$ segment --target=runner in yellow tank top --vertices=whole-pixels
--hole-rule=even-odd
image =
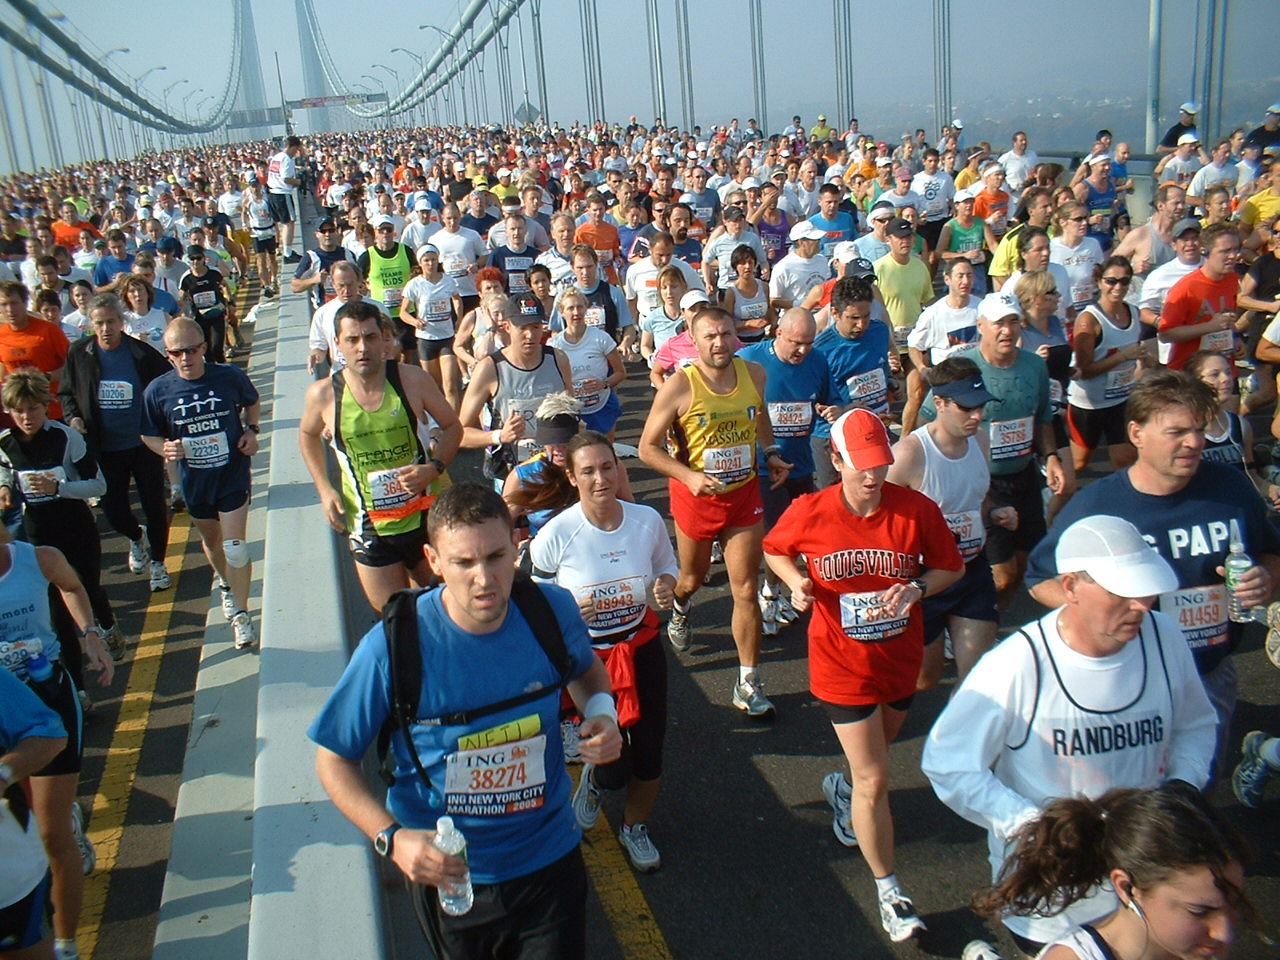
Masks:
[[[696,363],[680,369],[689,381],[691,396],[688,410],[673,424],[672,432],[676,445],[676,457],[684,464],[702,472],[720,484],[719,493],[729,493],[755,480],[756,419],[762,408],[761,394],[752,380],[746,362],[736,356],[731,358],[737,382],[729,393],[723,394],[711,390]]]
[[[739,675],[732,694],[733,705],[755,719],[772,719],[775,709],[766,696],[756,669],[761,632],[761,612],[756,600],[756,583],[762,555],[763,509],[755,466],[757,448],[762,449],[772,486],[782,485],[791,467],[777,452],[768,416],[761,415],[765,376],[762,366],[735,357],[736,327],[733,316],[719,307],[708,307],[693,317],[690,332],[699,356],[680,376],[671,376],[659,389],[644,428],[639,448],[641,460],[668,477],[671,513],[675,521],[680,568],[668,637],[677,651],[688,650],[690,601],[709,569],[712,541],[720,540],[733,597],[732,631],[739,658]],[[665,442],[669,432],[675,439],[675,454],[668,452]]]

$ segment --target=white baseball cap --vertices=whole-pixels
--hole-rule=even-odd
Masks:
[[[983,297],[979,306],[979,316],[993,322],[1012,316],[1022,318],[1023,312],[1019,300],[1011,294],[1000,292],[992,292]]]
[[[808,220],[802,220],[794,225],[791,229],[789,234],[789,238],[792,243],[805,239],[814,240],[821,240],[825,238],[826,233],[814,223]]]
[[[1062,532],[1055,550],[1055,558],[1058,574],[1084,572],[1114,595],[1128,598],[1151,597],[1171,591],[1178,586],[1178,578],[1170,565],[1143,537],[1139,530],[1127,520],[1108,514],[1081,518]]]

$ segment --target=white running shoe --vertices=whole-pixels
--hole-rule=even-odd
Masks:
[[[762,621],[762,635],[767,636],[776,636],[779,628],[778,605],[778,597],[766,595],[762,591],[758,596],[758,603],[761,609]]]
[[[736,682],[733,689],[732,698],[733,705],[744,712],[753,719],[772,720],[775,714],[775,709],[774,705],[765,694],[763,684],[757,675],[742,681]]]
[[[882,926],[893,942],[902,942],[928,929],[916,913],[913,903],[899,889],[885,897],[880,898],[879,904]]]
[[[238,611],[231,619],[234,637],[234,649],[243,649],[253,646],[256,641],[256,632],[249,614],[245,611]]]
[[[851,816],[851,787],[842,771],[836,770],[823,777],[822,786],[823,794],[833,813],[832,830],[840,843],[848,847],[858,847],[858,841],[852,825]]]
[[[85,819],[83,809],[78,801],[73,801],[71,809],[71,820],[74,837],[81,857],[83,874],[88,875],[96,865],[96,852],[94,846],[85,833]]]
[[[238,611],[238,607],[230,585],[224,581],[218,580],[217,585],[220,592],[220,601],[221,609],[226,620],[230,622]]]
[[[979,939],[975,939],[966,944],[962,952],[961,960],[1003,960],[994,945],[987,941]]]
[[[780,593],[777,597],[777,619],[780,625],[786,625],[791,623],[798,619],[799,615],[792,605],[789,599],[786,595]]]
[[[149,549],[147,545],[147,528],[144,524],[141,528],[140,536],[138,540],[130,542],[128,561],[129,571],[134,574],[140,574],[145,571],[150,560]]]
[[[572,798],[572,807],[578,824],[584,833],[594,828],[598,821],[601,803],[601,793],[594,781],[592,764],[584,764],[577,787]]]
[[[579,722],[572,720],[562,720],[560,726],[563,755],[566,764],[582,764],[582,760],[580,752],[580,745]]]
[[[165,590],[171,588],[171,579],[165,563],[161,561],[152,560],[150,566],[150,591],[155,592]]]
[[[631,826],[623,825],[619,833],[618,838],[632,865],[639,872],[650,872],[658,869],[661,865],[661,857],[648,833],[647,824],[640,823]]]

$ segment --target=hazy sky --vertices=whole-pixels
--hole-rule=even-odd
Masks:
[[[952,17],[954,107],[974,139],[984,136],[983,119],[1015,98],[1144,99],[1148,3],[1143,0],[953,0]],[[209,95],[220,94],[230,60],[231,1],[211,0],[156,5],[158,16],[123,14],[121,6],[96,0],[41,1],[44,10],[66,13],[75,36],[91,38],[99,54],[118,46],[131,49],[109,59],[116,72],[137,76],[155,65],[167,68],[151,75],[144,86],[158,101],[162,88],[185,79],[169,98],[175,109],[189,92],[189,110]],[[864,129],[888,137],[915,125],[933,126],[932,5],[928,0],[900,0],[888,5],[855,0],[855,108]],[[370,72],[394,87],[392,77],[372,64],[385,63],[406,83],[418,69],[405,54],[388,52],[398,45],[426,55],[438,47],[439,34],[416,29],[421,21],[450,29],[464,4],[459,0],[421,4],[402,0],[312,0],[336,67],[350,85]],[[819,111],[834,117],[832,6],[830,0],[764,0],[769,128],[776,131],[797,111],[810,123]],[[692,26],[696,120],[705,124],[753,114],[746,4],[739,0],[688,0]],[[1280,22],[1278,0],[1231,0],[1228,36],[1227,113],[1231,123],[1258,122],[1265,104],[1280,98],[1280,80],[1272,49]],[[597,0],[608,118],[653,116],[642,4],[637,0]],[[549,115],[564,123],[586,118],[578,0],[542,0]],[[271,101],[279,100],[274,55],[278,53],[287,98],[327,92],[302,89],[297,24],[291,0],[252,0],[265,88]],[[1165,0],[1161,111],[1168,121],[1191,92],[1194,65],[1196,0]],[[681,120],[673,0],[659,0],[664,40],[667,117]],[[76,152],[66,100],[56,83],[51,86],[65,151]],[[525,84],[515,19],[509,34],[509,61],[517,102]],[[523,27],[530,97],[537,101],[531,22],[527,11],[516,18]],[[488,103],[497,112],[497,48],[491,43],[484,60]],[[31,99],[25,116],[42,160],[44,134]],[[1029,120],[1033,142],[1054,141],[1054,122],[1045,114],[1042,130]],[[12,64],[2,58],[0,78],[13,118]],[[21,116],[14,120],[20,162],[26,151]],[[0,16],[12,25],[16,16],[8,6]],[[1140,141],[1141,129],[1116,132]],[[19,63],[26,87],[31,83],[26,63]],[[0,167],[9,161],[0,149]]]

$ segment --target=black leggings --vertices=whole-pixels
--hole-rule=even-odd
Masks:
[[[225,347],[227,325],[225,312],[212,316],[205,314],[196,316],[195,321],[203,330],[208,348],[208,360],[216,362],[226,362]]]
[[[169,527],[169,516],[165,501],[164,485],[165,477],[163,461],[146,446],[141,444],[130,449],[100,453],[98,461],[107,483],[107,490],[99,503],[110,526],[118,533],[131,541],[136,541],[141,536],[141,528],[132,510],[129,497],[130,479],[136,485],[141,506],[147,525],[148,543],[152,559],[163,562],[166,553]]]
[[[595,769],[594,778],[601,789],[615,790],[625,787],[631,777],[643,781],[652,781],[661,777],[664,742],[667,724],[667,665],[665,645],[656,637],[636,649],[634,655],[636,688],[639,701],[640,716],[635,724],[624,729],[624,742],[620,759]]]
[[[107,594],[101,584],[101,544],[93,513],[86,502],[66,500],[33,509],[29,505],[24,520],[26,539],[34,545],[54,547],[61,551],[77,574],[87,593],[96,622],[106,630],[115,625],[115,619]],[[78,628],[66,607],[57,588],[50,585],[49,593],[54,625],[63,648],[62,662],[79,689],[84,689],[82,662],[83,655]]]

